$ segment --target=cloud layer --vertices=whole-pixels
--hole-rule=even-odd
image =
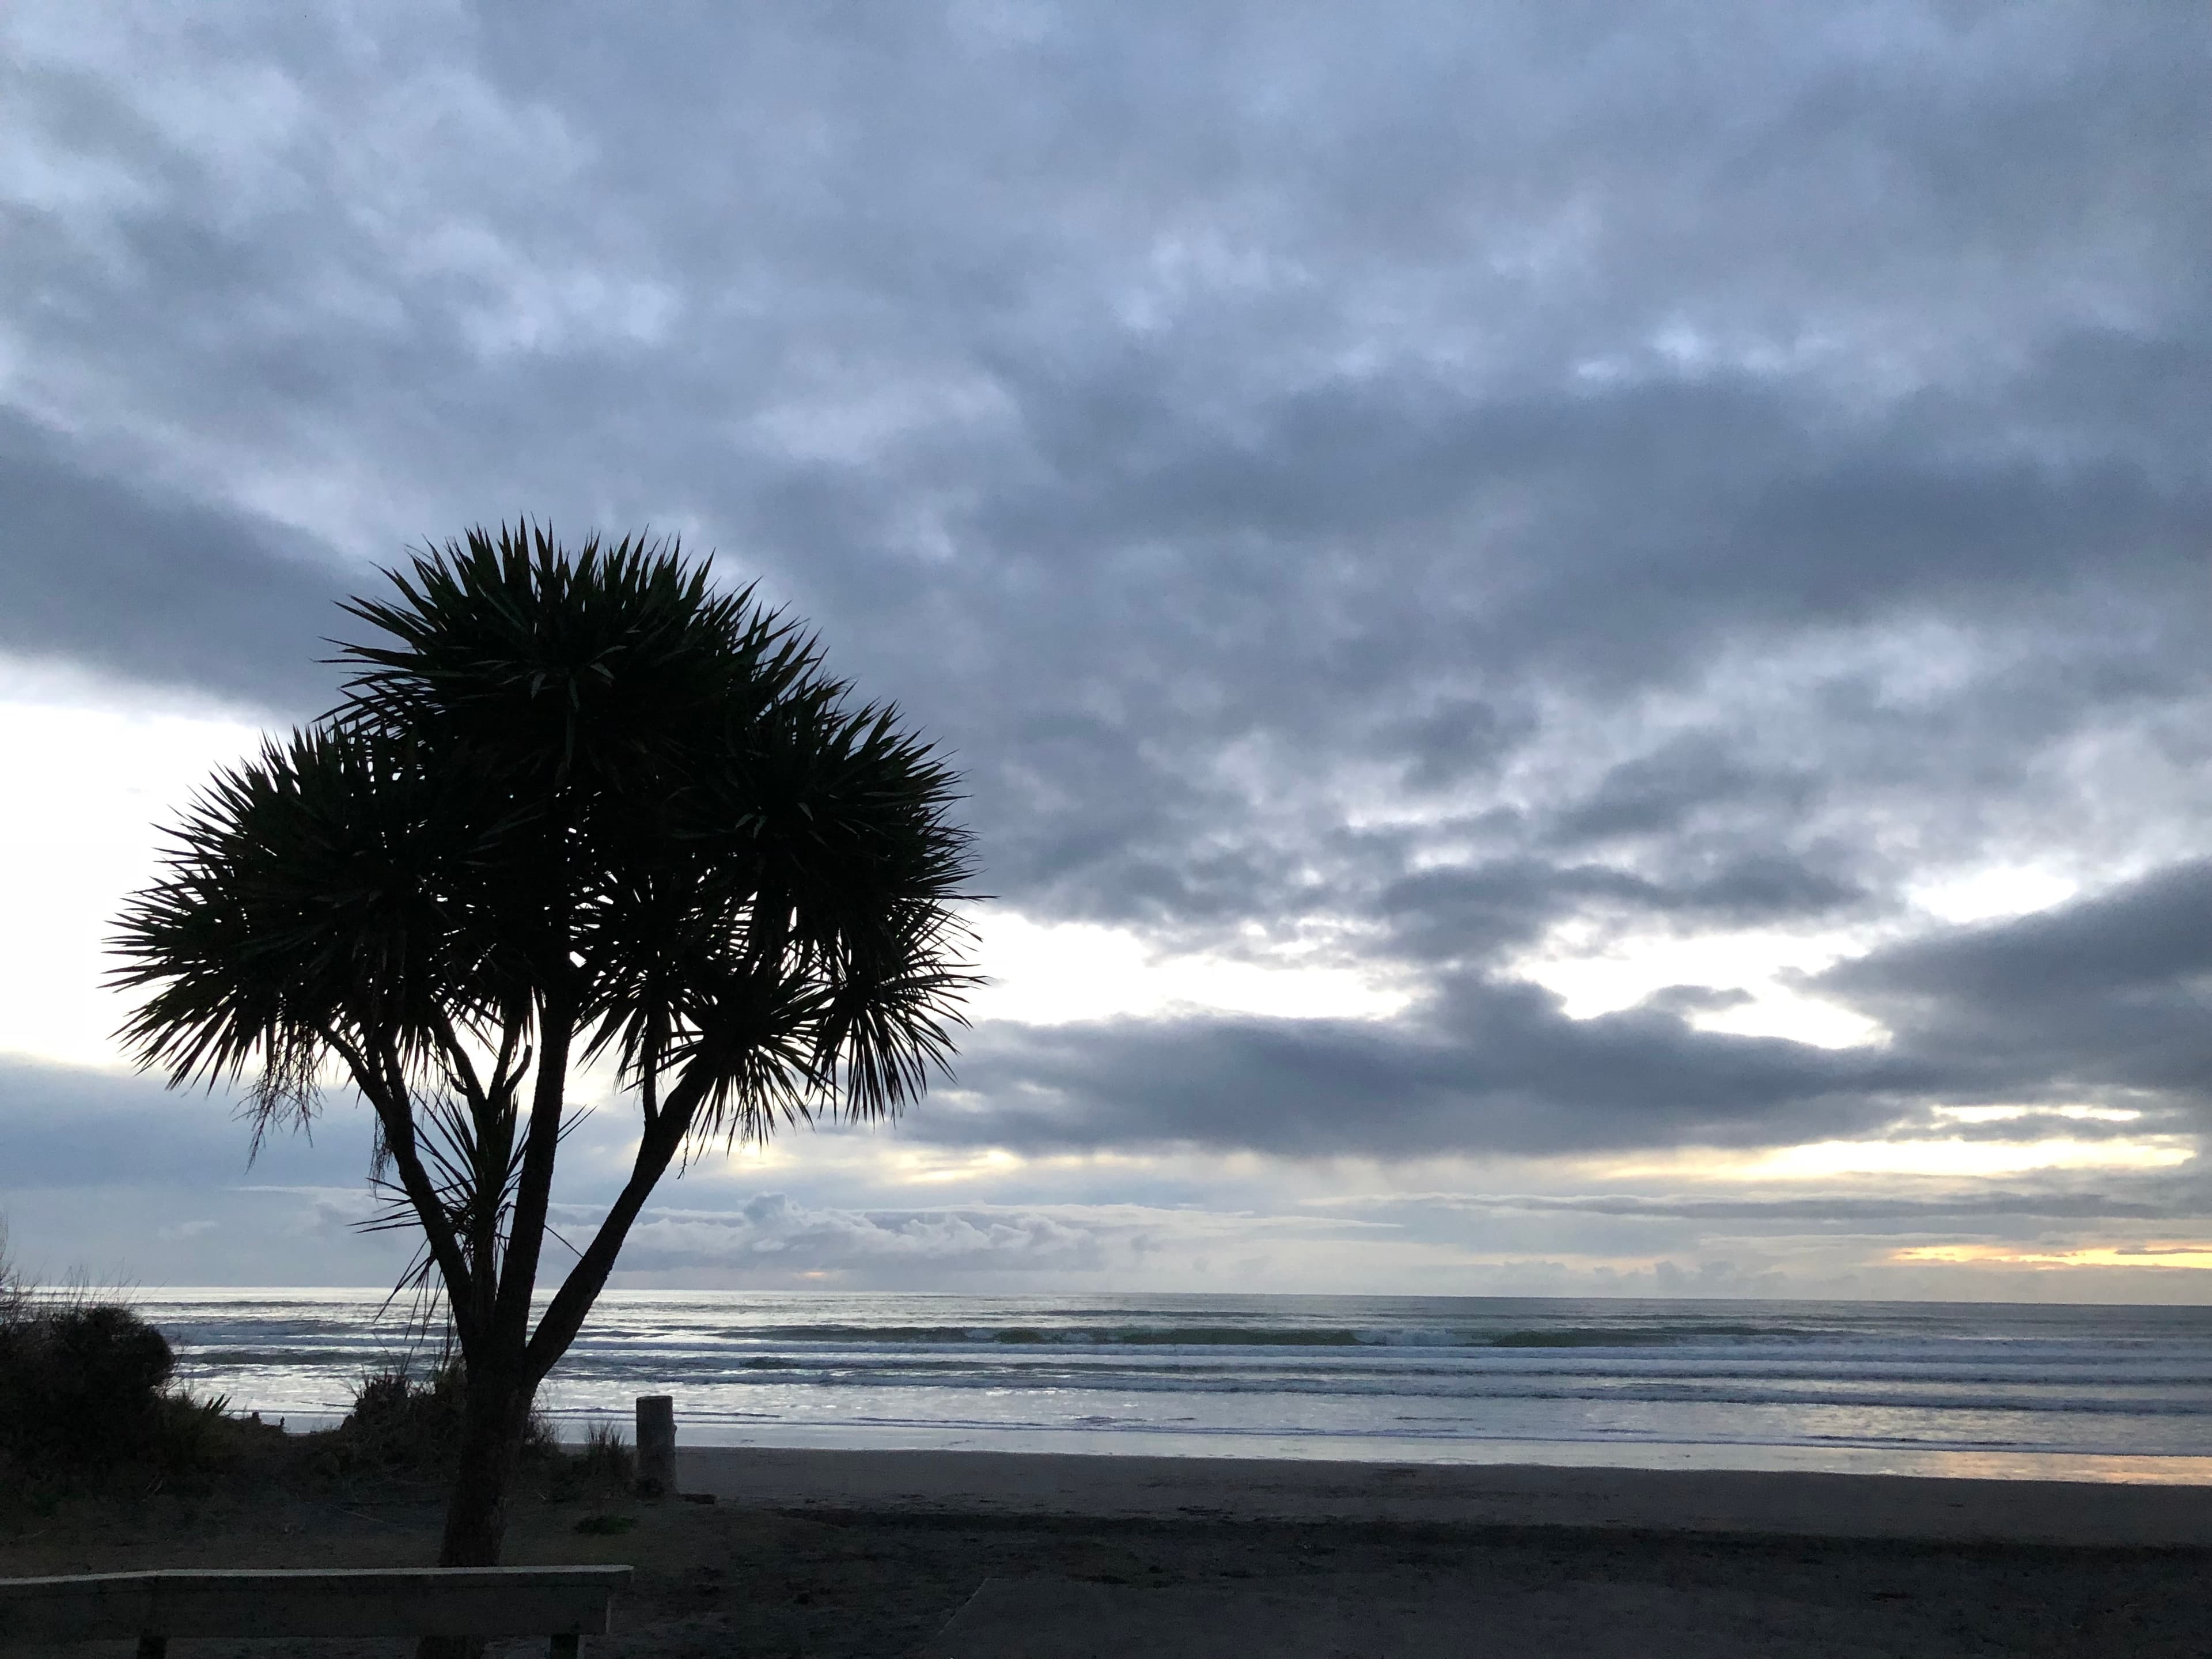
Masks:
[[[1033,921],[1126,928],[1156,951],[1352,969],[1405,993],[1395,1018],[1170,1013],[1062,1025],[987,1024],[908,1133],[948,1156],[1576,1160],[1887,1138],[2192,1138],[2206,1129],[2212,672],[2201,646],[2212,533],[2212,179],[2200,122],[2212,37],[2182,12],[2069,3],[1642,7],[944,6],[859,18],[515,15],[422,3],[346,21],[246,6],[212,18],[29,4],[9,14],[0,123],[0,652],[83,665],[126,698],[210,695],[283,722],[325,706],[332,602],[407,545],[502,515],[676,531],[820,626],[832,660],[957,752],[997,902]],[[26,1129],[11,1188],[69,1176],[68,1145]],[[1948,1119],[1971,1106],[2088,1107],[2139,1117]]]

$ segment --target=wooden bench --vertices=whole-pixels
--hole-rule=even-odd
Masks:
[[[547,1636],[553,1659],[574,1659],[583,1634],[605,1634],[612,1595],[628,1586],[633,1569],[626,1565],[276,1571],[163,1571],[0,1580],[0,1649],[21,1641],[68,1642],[137,1638],[140,1659],[162,1659],[170,1637],[299,1637]]]

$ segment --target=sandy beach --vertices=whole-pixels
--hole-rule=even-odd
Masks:
[[[1387,1659],[1387,1656],[1559,1654],[1578,1659],[1824,1656],[2202,1656],[2212,1629],[2212,1489],[1804,1474],[1373,1465],[976,1454],[708,1449],[681,1455],[680,1485],[715,1502],[553,1502],[534,1492],[518,1506],[508,1553],[514,1562],[625,1561],[640,1569],[613,1635],[587,1650],[613,1659],[769,1656],[853,1659],[1063,1659],[1133,1653],[1152,1659],[1256,1649],[1274,1659]],[[13,1508],[0,1526],[0,1572],[10,1576],[160,1566],[373,1565],[428,1561],[440,1512],[434,1490],[389,1486],[65,1502],[44,1514]],[[177,1643],[178,1659],[297,1653],[354,1659],[398,1651],[392,1644]]]
[[[775,1510],[1083,1517],[1086,1519],[1249,1521],[1490,1528],[1535,1527],[1865,1539],[2212,1548],[2212,1486],[1952,1479],[1813,1473],[1077,1455],[956,1451],[866,1451],[713,1448],[682,1451],[678,1480],[686,1490]]]

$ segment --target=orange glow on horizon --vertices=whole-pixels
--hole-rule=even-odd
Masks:
[[[2174,1242],[2134,1244],[2086,1246],[2069,1249],[2037,1251],[1998,1245],[1967,1244],[1910,1247],[1893,1253],[1890,1260],[1902,1263],[1942,1263],[2049,1267],[2123,1267],[2212,1269],[2212,1242]]]

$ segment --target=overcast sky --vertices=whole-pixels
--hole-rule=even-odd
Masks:
[[[331,702],[336,604],[411,546],[526,513],[571,536],[652,526],[815,624],[833,664],[956,754],[993,903],[978,915],[989,973],[953,1082],[888,1131],[811,1135],[695,1164],[633,1236],[626,1284],[2212,1299],[2212,19],[2200,4],[1818,3],[1054,5],[136,7],[21,0],[0,17],[0,1202],[29,1267],[142,1283],[380,1283],[396,1247],[362,1235],[367,1115],[348,1102],[253,1164],[225,1099],[168,1095],[118,1060],[100,940],[170,817],[212,769]],[[562,1225],[588,1224],[629,1133],[614,1102],[573,1143]]]

